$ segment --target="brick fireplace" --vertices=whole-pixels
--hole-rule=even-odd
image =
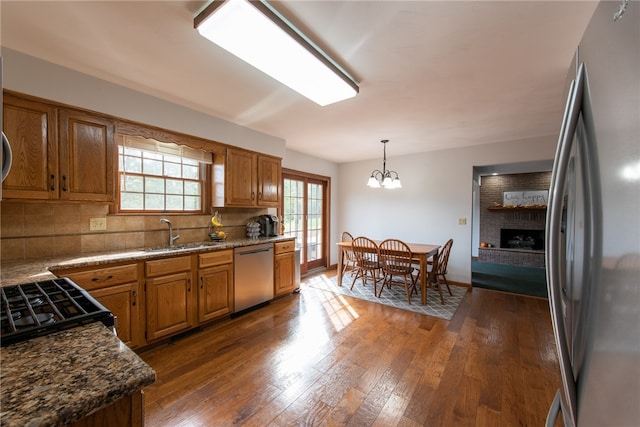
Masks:
[[[542,208],[500,208],[495,205],[503,203],[503,191],[530,191],[549,189],[552,172],[538,172],[532,173],[489,176],[482,177],[479,195],[480,208],[479,221],[479,242],[485,242],[491,247],[480,247],[478,251],[478,261],[543,268],[545,264],[544,239],[545,235],[546,209]]]

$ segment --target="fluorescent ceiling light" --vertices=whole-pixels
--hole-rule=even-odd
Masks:
[[[312,43],[269,5],[264,1],[228,0],[211,2],[194,20],[194,26],[201,35],[248,63],[306,97],[322,106],[354,97],[358,92],[358,87],[351,77],[323,52]]]

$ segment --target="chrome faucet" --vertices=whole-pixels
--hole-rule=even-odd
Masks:
[[[174,242],[181,237],[179,235],[173,236],[173,230],[172,223],[167,219],[162,218],[159,222],[168,224],[169,230],[169,246],[172,247],[174,246]]]

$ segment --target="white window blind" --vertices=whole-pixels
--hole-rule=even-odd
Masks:
[[[195,149],[182,145],[171,143],[162,142],[151,138],[146,138],[139,136],[121,135],[121,145],[128,148],[136,148],[141,150],[155,152],[187,158],[206,164],[213,164],[213,154],[202,150]]]

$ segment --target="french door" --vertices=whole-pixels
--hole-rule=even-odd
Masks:
[[[283,169],[283,200],[281,210],[283,219],[285,236],[296,237],[296,243],[301,251],[301,264],[300,268],[301,274],[313,269],[327,266],[328,254],[328,200],[329,178],[301,173]]]

